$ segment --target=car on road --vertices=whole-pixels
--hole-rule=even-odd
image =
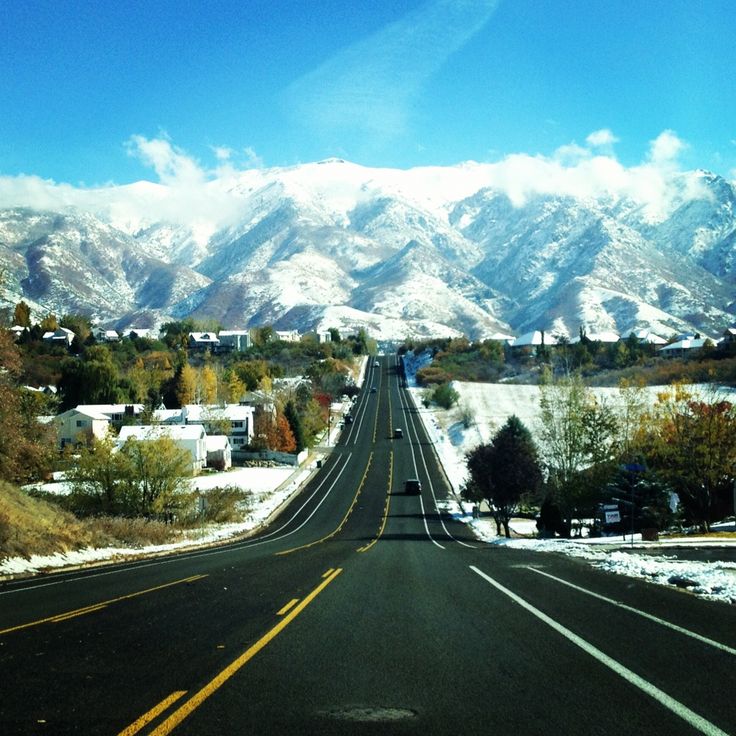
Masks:
[[[375,393],[377,392],[377,388],[374,386],[370,388],[370,393]]]
[[[421,493],[421,482],[417,479],[408,479],[405,481],[404,488],[405,494],[412,495],[417,495]]]
[[[374,364],[373,362],[374,367],[380,367],[380,362],[378,360],[374,360]]]
[[[402,428],[401,428],[396,427],[394,431],[394,437],[395,439],[399,439],[403,438],[403,432]]]
[[[345,414],[344,417],[344,421],[346,424],[350,424],[353,422],[353,418],[351,414]]]

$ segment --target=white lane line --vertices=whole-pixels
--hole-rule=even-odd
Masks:
[[[623,603],[594,592],[538,569],[528,566],[527,569],[556,581],[571,588],[605,602],[641,616],[647,619],[678,632],[691,637],[703,643],[707,644],[732,655],[736,655],[736,649],[706,637],[667,621]]]
[[[432,536],[429,529],[422,499],[420,494],[419,498],[422,511],[422,515],[425,528],[427,535],[430,540],[434,544],[441,549],[445,550],[445,547],[438,543]]]
[[[709,721],[693,711],[652,684],[607,655],[597,648],[520,597],[474,566],[469,568],[525,609],[625,680],[641,690],[676,715],[707,736],[728,736],[728,734]]]
[[[409,404],[404,393],[400,391],[401,404],[409,424],[414,433],[417,445],[420,449],[420,456],[428,482],[429,489],[432,496],[435,507],[435,512],[442,527],[448,538],[465,547],[476,549],[476,545],[469,544],[455,537],[448,529],[440,511],[439,511],[437,498],[434,487],[421,446],[416,423],[422,421],[414,416],[409,409]],[[415,477],[419,478],[416,458],[414,452],[413,443],[409,444],[415,471]],[[423,516],[424,514],[424,507],[422,506]],[[425,527],[426,525],[426,516],[425,518]],[[406,433],[410,436],[410,432]]]

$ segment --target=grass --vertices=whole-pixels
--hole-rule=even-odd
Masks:
[[[46,555],[89,547],[126,546],[140,546],[164,543],[178,537],[179,529],[160,522],[137,519],[102,517],[80,519],[51,502],[29,496],[19,489],[5,482],[0,482],[0,559],[17,556],[29,558],[33,555]]]

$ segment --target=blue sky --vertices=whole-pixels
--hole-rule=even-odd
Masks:
[[[732,2],[717,0],[448,0],[267,0],[155,1],[4,0],[0,44],[0,176],[34,175],[79,186],[157,178],[135,141],[165,139],[208,171],[226,159],[238,167],[287,165],[337,156],[370,166],[406,167],[473,160],[493,162],[515,153],[550,156],[588,145],[631,167],[651,156],[651,142],[671,130],[680,167],[703,167],[736,179],[736,94],[734,90],[736,19]]]

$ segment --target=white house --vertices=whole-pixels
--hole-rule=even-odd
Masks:
[[[59,327],[54,331],[46,331],[42,337],[44,341],[56,344],[61,344],[67,347],[73,342],[75,335],[73,331],[63,327]]]
[[[99,342],[115,342],[119,341],[120,337],[119,333],[115,330],[96,327],[92,331],[94,338]]]
[[[148,328],[128,327],[122,333],[122,337],[132,339],[132,337],[157,339],[158,335],[158,331]]]
[[[634,337],[641,342],[656,345],[664,345],[668,342],[664,338],[646,329],[638,329],[637,330],[633,330],[625,337],[628,338]]]
[[[276,339],[281,341],[288,342],[300,342],[300,335],[298,330],[293,330],[283,331],[275,330],[274,332]]]
[[[92,411],[104,415],[114,424],[121,424],[126,418],[133,419],[137,417],[144,411],[144,404],[98,404],[96,405],[78,405],[76,408],[80,410]]]
[[[244,351],[251,347],[251,336],[249,330],[225,330],[218,333],[220,351],[225,350]]]
[[[192,471],[196,473],[205,467],[207,458],[206,433],[202,425],[185,426],[181,425],[129,425],[121,428],[117,441],[118,446],[122,446],[127,440],[132,438],[141,441],[151,441],[166,438],[171,439],[176,446],[189,452],[191,457]]]
[[[155,420],[167,425],[179,424],[184,425],[203,425],[208,434],[217,435],[223,434],[222,424],[227,424],[228,428],[226,436],[233,451],[240,450],[251,443],[253,435],[255,408],[251,406],[234,404],[224,405],[187,405],[179,409],[170,410],[162,409],[154,411],[153,415]]]
[[[111,423],[109,417],[88,407],[79,407],[65,411],[53,419],[56,426],[59,446],[62,450],[66,446],[88,441],[92,438],[103,439],[108,435]]]
[[[508,344],[512,350],[518,350],[527,349],[531,351],[541,346],[553,346],[557,344],[556,340],[551,334],[538,330],[516,337]]]
[[[189,342],[188,344],[190,349],[201,350],[209,349],[214,351],[221,344],[215,332],[189,332]]]
[[[705,344],[710,339],[706,338],[689,338],[682,339],[660,348],[658,351],[662,357],[681,357],[692,352],[703,348]]]
[[[232,466],[232,454],[230,442],[226,436],[222,435],[207,435],[206,440],[207,466],[222,470],[226,470]]]

